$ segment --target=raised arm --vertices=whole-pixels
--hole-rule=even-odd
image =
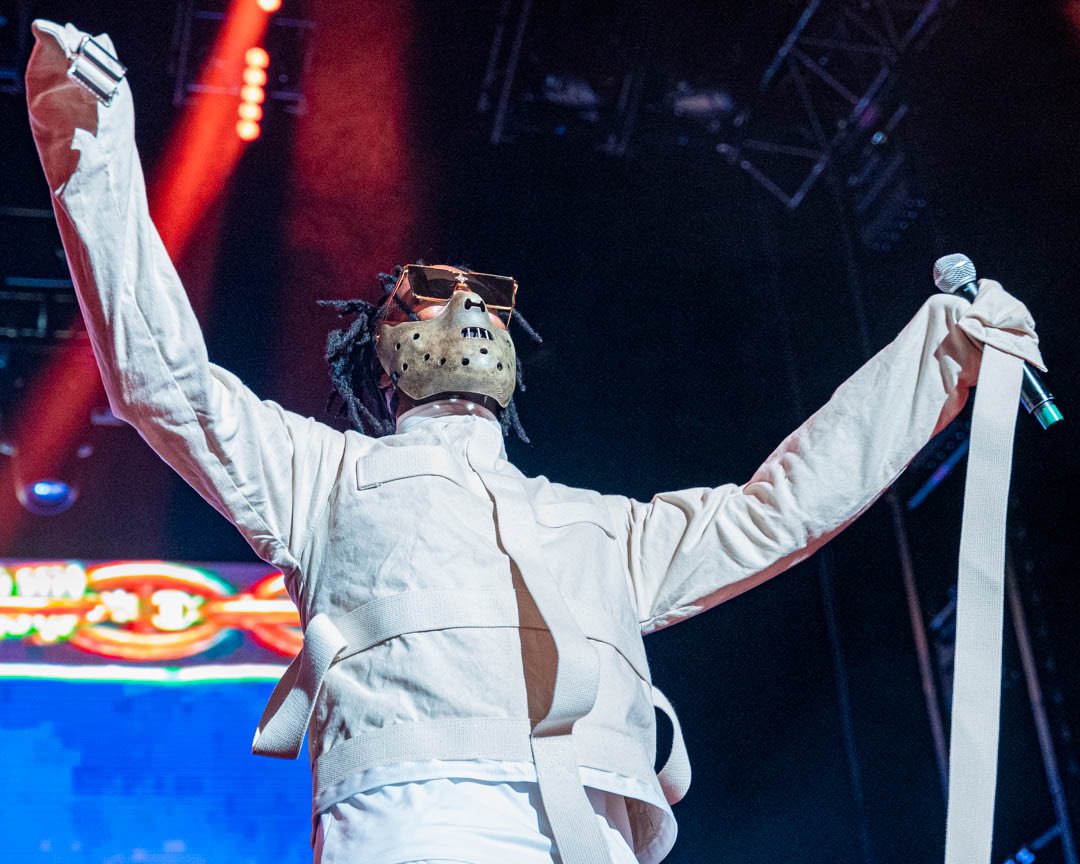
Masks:
[[[37,41],[27,69],[27,94],[33,134],[53,198],[54,209],[83,314],[113,411],[134,426],[152,447],[213,506],[238,527],[258,555],[293,577],[300,572],[299,557],[311,517],[329,493],[344,444],[341,433],[257,399],[236,377],[209,362],[200,329],[175,270],[150,219],[143,176],[135,143],[131,93],[125,81],[108,107],[66,76],[66,69],[84,34],[72,27],[39,20],[33,24]],[[108,36],[95,38],[112,52]]]
[[[782,442],[746,484],[694,489],[657,495],[648,503],[630,501],[626,507],[630,573],[644,633],[656,630],[706,610],[774,576],[811,554],[866,509],[896,478],[925,443],[960,412],[977,377],[983,341],[1042,367],[1032,320],[1025,307],[996,283],[983,280],[976,303],[940,293],[927,301],[898,337],[847,380],[821,409]]]

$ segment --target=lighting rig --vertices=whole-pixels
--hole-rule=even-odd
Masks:
[[[277,103],[286,113],[304,113],[305,103],[301,82],[310,64],[310,38],[314,25],[311,21],[289,14],[298,4],[292,4],[282,13],[282,0],[247,0],[253,8],[270,18],[265,27],[254,31],[249,43],[238,47],[244,60],[217,77],[207,75],[208,63],[231,62],[231,52],[221,52],[223,30],[230,18],[238,13],[233,4],[211,0],[182,0],[178,7],[174,38],[176,53],[173,100],[179,107],[204,94],[235,96],[237,103],[236,134],[244,141],[252,141],[260,136],[263,117],[269,103]]]
[[[609,20],[582,10],[536,6],[529,0],[503,0],[497,20],[476,110],[490,122],[489,140],[495,145],[536,138],[568,138],[614,156],[626,156],[637,144],[641,153],[675,149],[719,157],[745,172],[789,210],[796,210],[829,167],[841,176],[862,243],[872,251],[889,252],[927,205],[902,132],[911,108],[898,88],[902,65],[923,50],[957,0],[870,2],[863,0],[810,0],[751,92],[734,95],[730,86],[693,71],[688,46],[706,44],[709,34],[685,33],[673,49],[657,50],[648,13],[623,11]],[[573,40],[551,38],[558,33],[575,33]]]
[[[0,212],[0,234],[10,241],[0,253],[0,455],[9,465],[17,499],[26,510],[37,515],[55,515],[69,509],[78,498],[83,464],[94,453],[95,425],[111,425],[117,422],[105,407],[95,406],[86,417],[78,418],[79,433],[58,452],[30,460],[16,442],[18,423],[33,396],[32,385],[36,371],[69,351],[89,352],[85,331],[79,327],[78,308],[51,209],[1,207]]]
[[[923,50],[957,0],[926,0],[916,3],[888,2],[867,3],[850,0],[810,0],[763,73],[750,112],[735,134],[717,147],[718,151],[756,180],[790,210],[797,208],[834,158],[841,154],[853,155],[853,186],[878,162],[884,172],[894,160],[881,157],[876,150],[889,142],[909,109],[895,94],[902,59]]]
[[[625,155],[641,102],[645,69],[638,36],[641,26],[630,6],[599,11],[577,7],[534,5],[532,0],[503,0],[499,10],[476,109],[490,124],[489,141],[496,145],[524,139],[566,140],[617,156]],[[573,41],[562,37],[565,33],[575,33]]]
[[[855,240],[872,253],[890,253],[927,208],[914,149],[904,138],[915,106],[904,97],[902,81],[955,7],[958,0],[809,0],[755,83],[741,89],[691,70],[687,47],[707,44],[708,33],[684,33],[673,56],[652,50],[648,23],[628,11],[624,20],[591,20],[577,7],[537,5],[529,0],[502,0],[477,104],[493,145],[564,140],[614,157],[667,158],[676,149],[707,162],[717,158],[741,171],[788,212],[799,209],[819,181],[827,178],[846,219],[844,252],[849,287],[866,348],[870,349]],[[954,607],[927,609],[919,592],[907,523],[911,512],[920,507],[968,451],[968,426],[958,420],[919,455],[909,478],[922,485],[903,502],[896,491],[888,495],[927,710],[943,791],[947,788],[946,708],[950,700]],[[1047,853],[1066,864],[1079,864],[1054,738],[1072,741],[1062,719],[1052,735],[1054,694],[1052,659],[1047,645],[1033,645],[1012,563],[1007,573],[1009,611],[1019,659],[1013,673],[1029,704],[1054,824],[1015,852],[1004,864],[1030,864]],[[852,777],[854,817],[864,838],[869,834],[857,776]],[[852,723],[843,724],[850,763],[859,762]],[[834,639],[838,680],[843,678],[842,650]],[[573,40],[552,38],[554,33],[575,34]],[[1051,689],[1049,711],[1042,687]],[[826,597],[826,617],[834,615]],[[871,857],[864,842],[864,861]]]

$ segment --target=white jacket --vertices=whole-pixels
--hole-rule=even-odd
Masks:
[[[387,764],[478,758],[535,762],[558,842],[567,858],[589,768],[630,778],[652,793],[627,800],[639,861],[662,860],[673,840],[673,821],[654,774],[654,702],[642,635],[693,616],[768,579],[810,554],[869,506],[924,444],[959,412],[979,369],[979,339],[1025,356],[1037,356],[1033,324],[1025,308],[994,283],[984,282],[977,303],[939,294],[927,300],[897,338],[843,384],[827,404],[784,441],[747,482],[661,493],[647,503],[526,477],[506,460],[501,438],[490,423],[459,416],[380,439],[339,431],[256,398],[236,377],[209,362],[197,322],[149,216],[126,82],[108,108],[63,76],[65,57],[41,31],[28,72],[30,115],[79,298],[113,410],[238,529],[260,557],[283,571],[305,628],[307,643],[265,714],[255,750],[294,755],[308,721],[316,813],[337,801],[354,772]],[[677,799],[690,779],[677,745],[674,766],[663,778],[667,799]],[[79,31],[54,31],[72,49]]]

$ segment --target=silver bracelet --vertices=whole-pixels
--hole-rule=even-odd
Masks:
[[[110,105],[127,70],[124,66],[97,41],[87,35],[83,37],[67,71],[67,76],[91,92],[103,104]]]

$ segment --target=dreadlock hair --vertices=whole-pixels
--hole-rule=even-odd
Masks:
[[[325,353],[333,389],[327,401],[327,411],[348,417],[352,426],[363,434],[376,438],[396,432],[395,398],[389,399],[378,383],[382,369],[375,350],[376,333],[385,316],[385,304],[376,305],[360,299],[348,300],[320,300],[318,304],[335,310],[340,318],[354,316],[350,324],[328,334]],[[523,443],[530,443],[512,398],[507,406],[497,413],[505,437],[512,431]],[[399,264],[389,273],[378,273],[378,279],[383,293],[390,296],[403,269]],[[515,309],[512,317],[529,338],[538,344],[543,340]],[[521,361],[519,357],[516,366],[516,385],[519,392],[525,391]],[[394,300],[412,321],[419,317],[396,295]],[[391,380],[396,386],[397,374],[391,373]]]

